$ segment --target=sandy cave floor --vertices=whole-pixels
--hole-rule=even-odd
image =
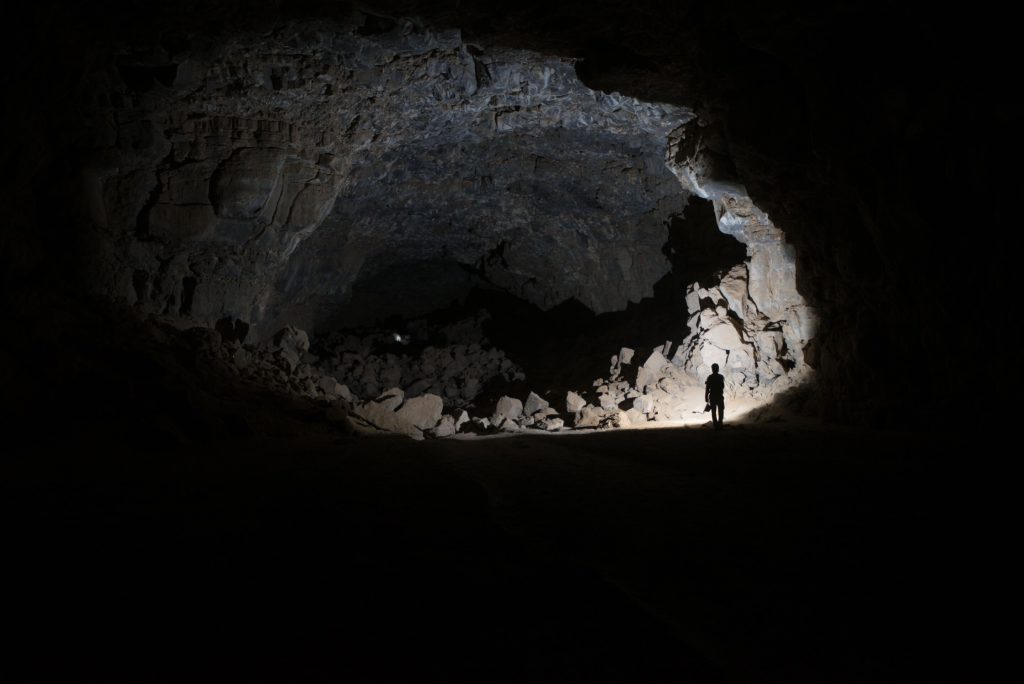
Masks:
[[[932,458],[949,436],[857,431],[796,422],[733,425],[718,433],[707,427],[418,442],[399,437],[353,438],[299,413],[287,427],[246,439],[222,439],[161,449],[121,443],[86,459],[88,437],[75,449],[20,459],[4,502],[14,531],[7,543],[18,563],[14,645],[36,675],[71,670],[83,680],[182,681],[907,681],[938,666],[931,637],[947,608],[933,601],[938,567],[956,535],[932,481],[942,466]]]

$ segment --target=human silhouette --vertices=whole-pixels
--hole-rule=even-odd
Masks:
[[[708,376],[706,383],[705,398],[706,404],[711,406],[712,419],[715,429],[721,429],[723,424],[724,416],[724,376],[719,373],[719,368],[718,364],[712,364],[712,374]]]

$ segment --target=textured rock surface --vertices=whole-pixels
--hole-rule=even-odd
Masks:
[[[408,314],[417,290],[406,277],[409,269],[456,265],[546,308],[573,296],[596,311],[613,310],[647,295],[669,266],[661,253],[667,217],[681,210],[686,198],[663,163],[669,132],[693,117],[688,110],[589,90],[578,81],[571,61],[519,50],[483,49],[465,44],[456,30],[438,31],[403,19],[384,32],[363,36],[361,14],[346,23],[287,24],[267,33],[239,33],[215,47],[186,46],[174,53],[124,55],[139,69],[169,68],[167,81],[146,89],[128,87],[115,73],[96,73],[95,86],[108,106],[95,111],[90,206],[104,238],[100,287],[149,312],[185,315],[210,323],[227,315],[252,323],[257,337],[291,321],[305,328],[361,315],[360,305],[381,314],[381,305]],[[453,276],[454,294],[466,283]]]
[[[545,308],[574,298],[595,312],[614,311],[653,293],[653,286],[671,267],[663,252],[669,219],[680,214],[690,193],[714,202],[719,228],[748,246],[745,276],[732,275],[721,326],[691,318],[694,344],[704,351],[683,365],[698,376],[721,349],[749,389],[763,389],[780,375],[806,376],[802,350],[813,334],[813,315],[796,289],[794,257],[780,232],[737,183],[717,180],[698,122],[689,109],[590,90],[577,79],[573,61],[526,51],[466,44],[457,30],[437,30],[408,18],[365,29],[370,18],[356,13],[345,22],[283,23],[269,32],[237,31],[219,45],[201,50],[186,41],[174,54],[125,54],[138,69],[175,66],[146,88],[125,81],[124,72],[94,74],[109,106],[96,110],[89,204],[102,238],[99,287],[146,312],[175,315],[209,325],[227,319],[244,321],[257,340],[286,324],[323,331],[393,314],[408,316],[430,312],[485,281]],[[487,378],[514,371],[495,349],[481,365],[479,347],[428,349],[413,368],[394,355],[380,359],[350,345],[321,368],[365,397],[399,384],[413,396],[430,391],[452,404],[471,401]],[[730,317],[742,321],[744,340],[725,339]],[[289,344],[278,352],[293,369],[303,356]],[[630,363],[631,350],[623,347],[618,365]]]
[[[965,255],[963,226],[1004,226],[1003,204],[970,200],[994,186],[1012,109],[991,65],[1009,61],[987,53],[1007,50],[1012,41],[987,40],[983,50],[964,52],[937,49],[936,30],[961,36],[985,21],[986,32],[1001,28],[984,13],[939,17],[931,25],[915,13],[879,14],[869,4],[791,13],[773,3],[731,3],[698,9],[688,3],[519,3],[499,13],[464,3],[377,1],[360,4],[395,19],[368,19],[333,4],[238,3],[231,0],[117,11],[119,3],[54,12],[46,2],[32,7],[35,17],[7,43],[25,69],[10,71],[11,92],[34,92],[36,97],[8,103],[18,133],[5,151],[6,168],[17,170],[4,189],[10,229],[1,252],[13,312],[31,324],[41,291],[74,302],[88,288],[136,305],[209,324],[230,317],[258,323],[250,335],[263,339],[290,322],[309,330],[313,301],[275,322],[290,275],[283,266],[333,210],[352,156],[329,148],[340,127],[334,115],[316,105],[342,92],[307,57],[326,35],[351,34],[368,43],[384,43],[403,31],[400,16],[419,16],[432,27],[461,27],[465,51],[482,61],[510,46],[572,64],[588,88],[683,106],[698,114],[697,128],[671,159],[724,208],[729,195],[750,198],[787,237],[775,250],[792,245],[800,290],[821,319],[812,343],[802,351],[821,377],[819,408],[833,415],[861,419],[908,414],[901,390],[907,358],[924,369],[919,401],[908,408],[917,419],[930,420],[954,404],[973,369],[962,358],[983,358],[998,316],[975,316],[976,326],[951,324],[976,305],[974,292],[993,290],[1012,249]],[[752,258],[748,275],[752,302],[764,298],[763,275],[787,270],[786,260]],[[366,250],[354,245],[338,268],[346,273],[361,270]],[[313,31],[296,32],[291,16],[316,16]],[[349,69],[353,84],[388,65]],[[101,269],[82,269],[84,254]],[[322,63],[341,62],[331,49]],[[438,83],[457,71],[433,74]],[[372,277],[387,282],[393,269]],[[953,135],[968,130],[963,146]]]
[[[430,393],[407,400],[397,412],[398,416],[421,430],[427,430],[435,427],[441,419],[443,408],[443,400],[438,396]]]
[[[439,395],[449,407],[463,407],[472,403],[487,383],[497,379],[512,381],[524,378],[521,369],[509,360],[503,351],[492,346],[484,335],[481,326],[487,315],[485,311],[474,316],[445,326],[432,326],[421,320],[408,322],[406,326],[411,332],[405,337],[398,335],[405,343],[395,341],[396,333],[390,330],[382,330],[333,334],[317,341],[315,365],[319,372],[339,379],[360,396],[375,396],[385,387],[400,386],[408,399],[428,393]],[[417,343],[415,347],[406,347],[409,342]]]

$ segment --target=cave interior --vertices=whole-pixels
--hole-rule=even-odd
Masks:
[[[1003,229],[1006,205],[990,198],[1014,106],[996,68],[1010,44],[997,36],[965,55],[944,49],[952,36],[977,37],[986,13],[957,16],[866,3],[533,2],[493,6],[414,0],[136,3],[116,0],[91,5],[38,2],[5,47],[21,67],[4,75],[13,140],[4,150],[3,298],[9,326],[1,351],[5,413],[19,437],[3,464],[15,575],[13,670],[91,680],[402,681],[938,681],[952,672],[937,645],[959,598],[934,599],[960,528],[936,478],[953,475],[950,453],[965,450],[963,397],[978,393],[978,363],[992,354],[998,316],[986,312],[1009,254],[969,228]],[[712,428],[703,390],[713,363],[725,376],[725,429]]]

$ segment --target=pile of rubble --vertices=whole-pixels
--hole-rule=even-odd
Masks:
[[[374,398],[393,388],[401,388],[408,399],[428,394],[440,396],[448,408],[470,408],[484,386],[493,379],[500,377],[509,382],[526,379],[524,373],[499,349],[491,347],[483,333],[482,324],[490,316],[482,309],[477,315],[446,326],[431,326],[421,319],[406,325],[407,332],[375,331],[359,334],[335,334],[318,343],[316,367],[323,373],[343,380],[355,395]]]
[[[461,432],[482,433],[635,427],[650,423],[702,422],[704,380],[716,362],[726,379],[727,396],[753,398],[797,381],[801,373],[793,373],[784,334],[762,316],[751,316],[752,304],[740,297],[746,289],[739,267],[708,289],[692,283],[687,294],[691,334],[674,349],[670,340],[652,350],[641,365],[633,363],[637,352],[627,346],[611,357],[607,377],[596,379],[586,393],[567,392],[563,410],[532,391],[523,399],[502,395],[491,415],[470,415],[480,409],[476,402],[484,386],[493,380],[522,381],[526,376],[502,351],[491,346],[482,331],[487,312],[446,326],[433,326],[422,320],[410,323],[401,331],[379,330],[329,335],[312,348],[306,332],[287,326],[262,345],[244,345],[239,341],[225,341],[219,347],[221,356],[241,375],[264,386],[330,403],[329,416],[361,430],[400,433],[414,438],[451,436]],[[747,316],[744,320],[733,313],[738,305]],[[759,326],[743,324],[758,317]]]

